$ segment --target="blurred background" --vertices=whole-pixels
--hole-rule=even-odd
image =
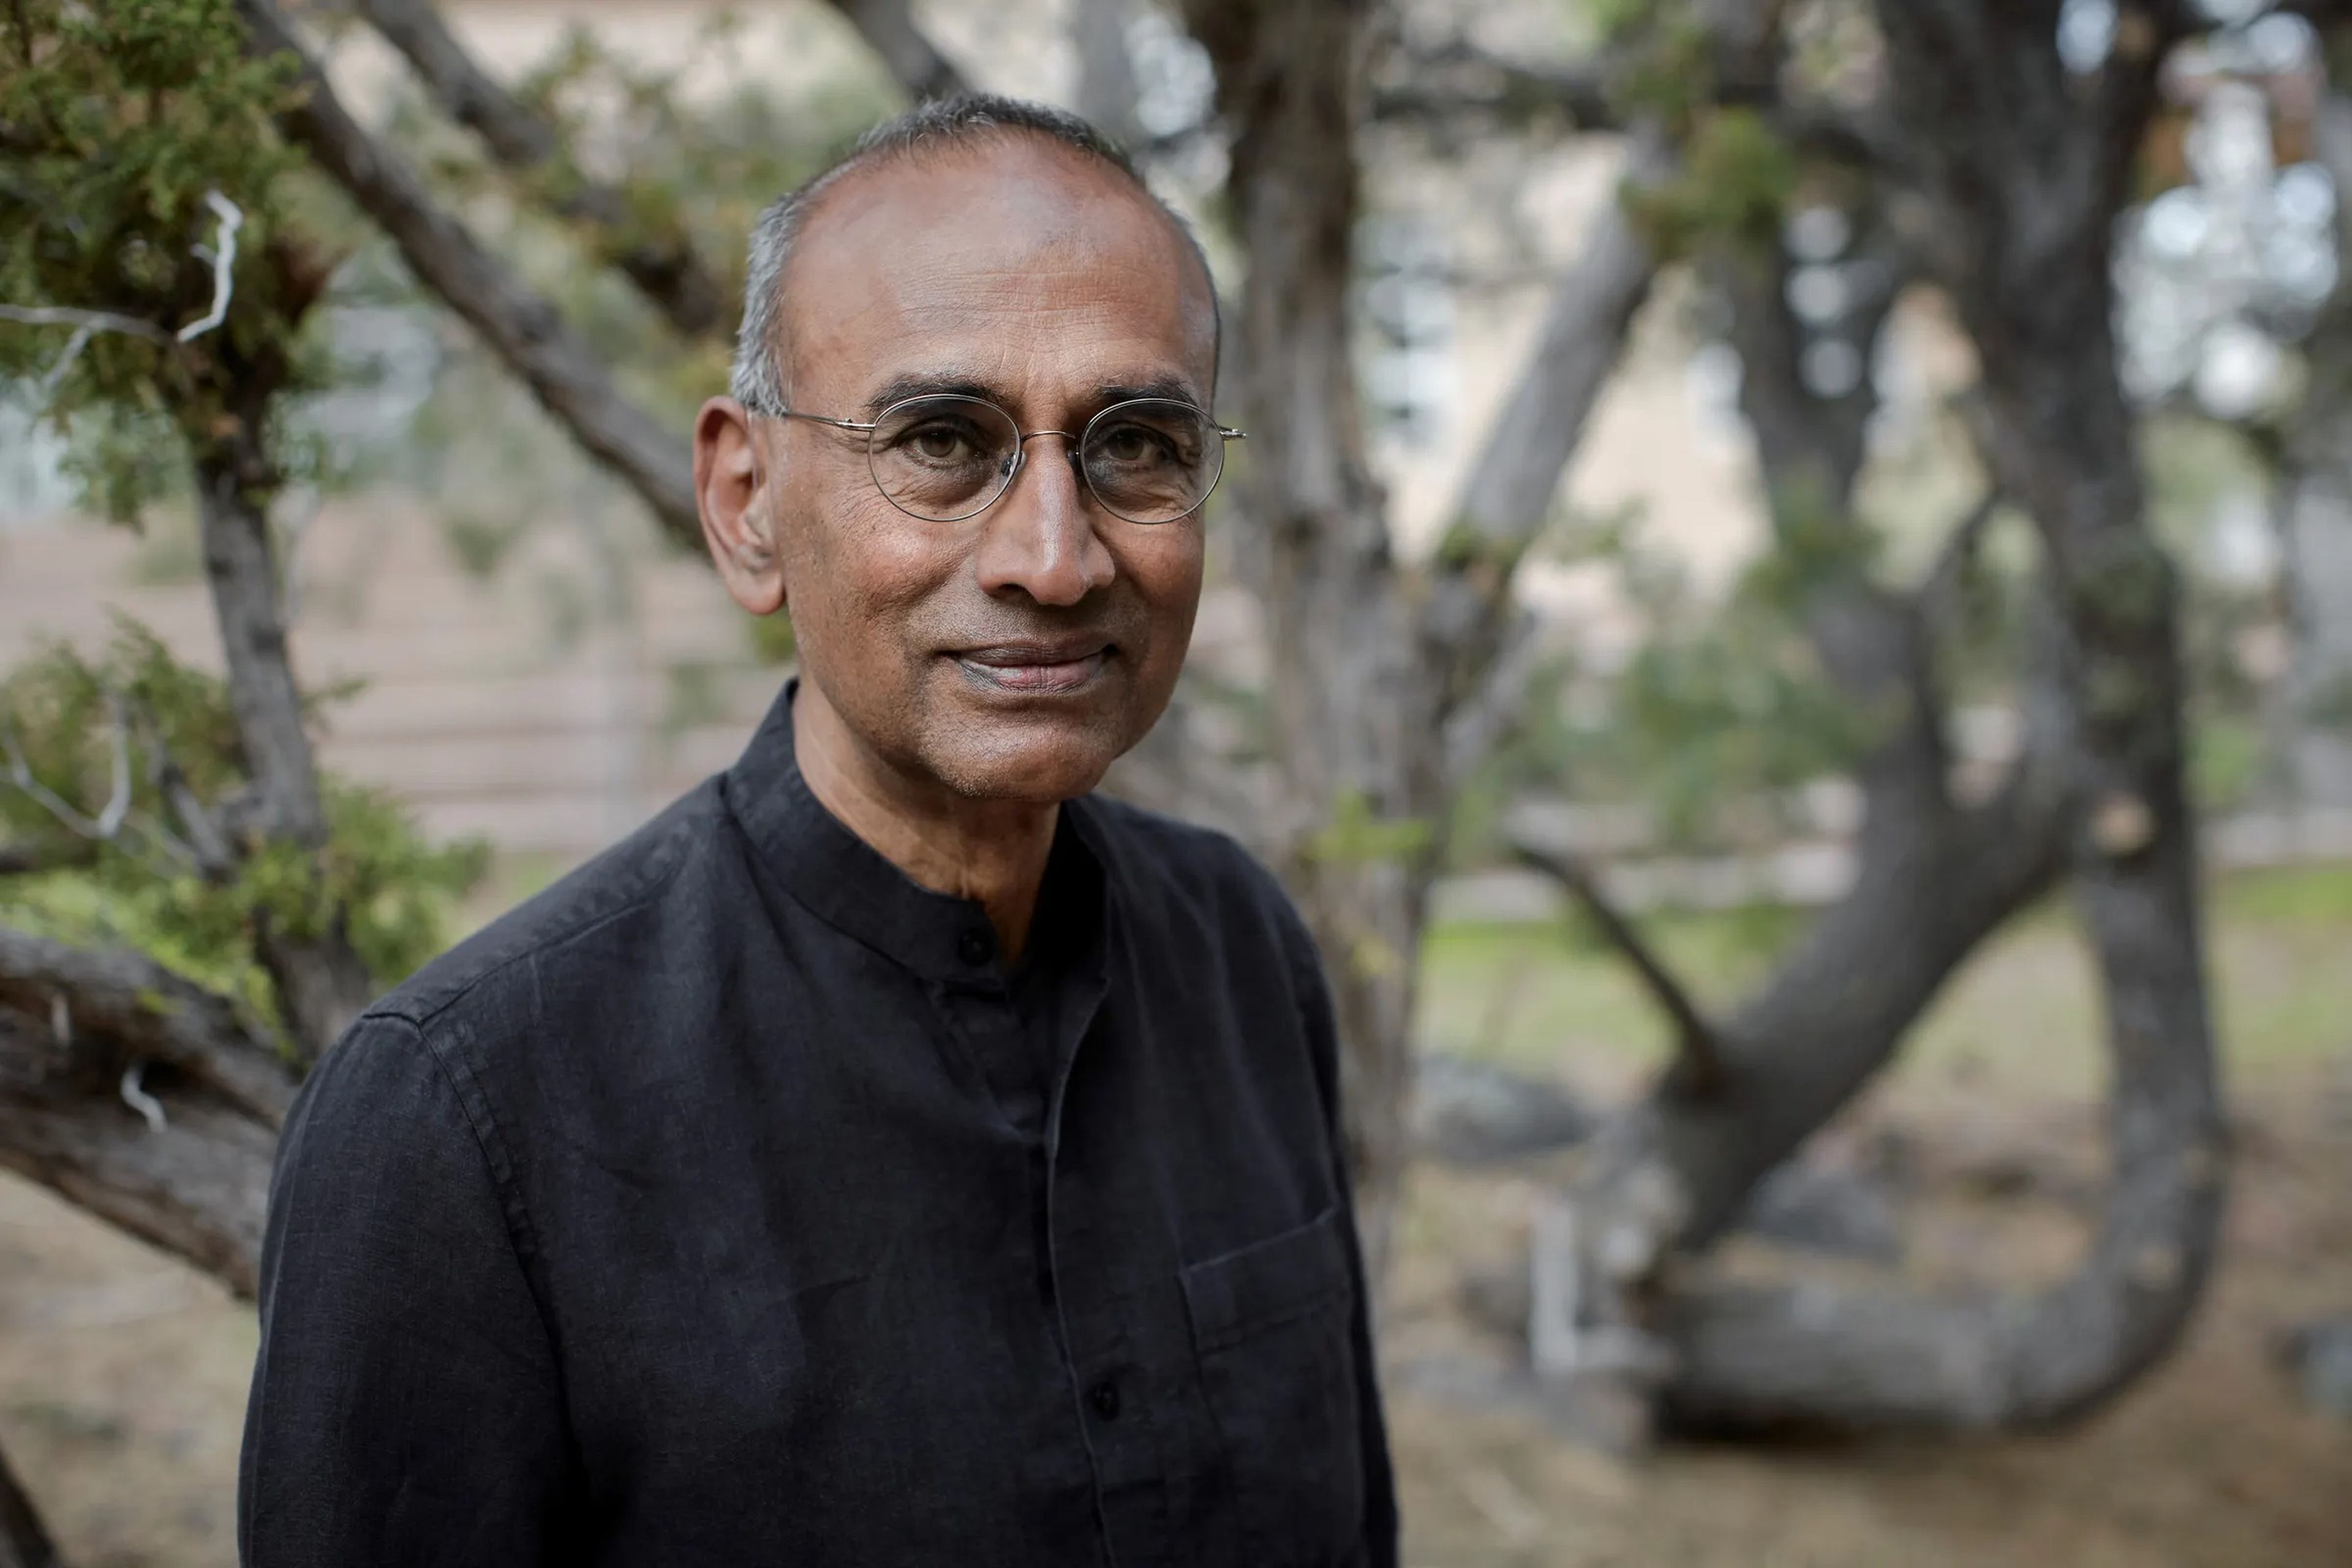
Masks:
[[[1111,787],[1238,835],[1281,873],[1316,929],[1337,987],[1411,1563],[1425,1564],[2321,1564],[2352,1544],[2352,5],[2191,0],[22,0],[0,32],[0,1564],[45,1532],[75,1565],[228,1564],[261,1189],[283,1094],[357,1002],[618,837],[735,753],[792,668],[790,626],[744,618],[700,559],[683,458],[692,408],[723,385],[751,217],[905,102],[971,86],[1076,108],[1120,140],[1203,239],[1226,301],[1221,417],[1252,431],[1208,516],[1212,577],[1179,703]]]

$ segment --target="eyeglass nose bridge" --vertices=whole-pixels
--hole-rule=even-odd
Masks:
[[[1027,443],[1043,436],[1059,436],[1068,443],[1066,453],[1079,491],[1098,505],[1102,504],[1099,497],[1096,496],[1080,457],[1081,436],[1077,433],[1052,429],[1021,432],[1015,427],[1016,440],[1014,450],[995,494],[981,510],[992,509],[1009,493],[1025,465]]]

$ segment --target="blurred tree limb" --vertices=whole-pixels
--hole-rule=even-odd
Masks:
[[[702,542],[689,458],[682,432],[665,427],[622,390],[611,368],[563,319],[555,305],[529,287],[511,266],[488,250],[436,200],[417,172],[392,148],[362,128],[347,111],[276,0],[236,0],[256,53],[296,60],[301,100],[279,117],[285,133],[384,231],[421,281],[464,320],[588,452],[643,499],[664,531],[682,547],[699,552]]]
[[[0,1453],[0,1568],[64,1568],[63,1563],[26,1492],[10,1469],[5,1453]]]
[[[971,90],[971,86],[960,69],[941,53],[916,22],[908,0],[826,0],[831,6],[849,20],[914,101],[945,98]]]
[[[696,252],[691,237],[675,223],[650,230],[624,191],[588,177],[574,167],[554,126],[484,69],[449,30],[431,0],[357,0],[357,7],[374,29],[406,58],[431,95],[451,118],[475,132],[499,165],[511,173],[536,176],[547,191],[549,210],[592,233],[599,249],[685,337],[700,337],[725,331],[731,317],[719,281]]]

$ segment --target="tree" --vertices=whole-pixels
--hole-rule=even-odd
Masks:
[[[2126,7],[2108,58],[2086,78],[2055,49],[2057,0],[1992,7],[1961,0],[1831,9],[1869,28],[1885,60],[1874,96],[1806,89],[1788,6],[1679,0],[1630,10],[1591,62],[1551,67],[1496,59],[1464,44],[1433,53],[1368,0],[1184,0],[1182,18],[1215,72],[1214,120],[1192,131],[1228,152],[1222,220],[1244,262],[1227,315],[1234,389],[1252,451],[1235,479],[1234,542],[1273,651],[1255,737],[1266,763],[1241,774],[1181,742],[1213,695],[1185,693],[1131,781],[1230,816],[1286,878],[1332,973],[1345,1046],[1350,1136],[1375,1262],[1405,1160],[1414,973],[1432,889],[1463,785],[1525,710],[1533,645],[1512,585],[1659,268],[1688,262],[1727,301],[1774,548],[1759,572],[1843,703],[1874,720],[1854,768],[1867,802],[1856,883],[1745,1006],[1710,1018],[1581,867],[1530,845],[1594,912],[1674,1018],[1679,1054],[1643,1101],[1612,1121],[1531,1262],[1529,1342],[1535,1364],[1571,1399],[1728,1428],[1816,1421],[1961,1426],[2055,1419],[2086,1407],[2161,1352],[2194,1300],[2210,1258],[2222,1164],[2182,780],[2177,587],[2145,517],[2109,327],[2109,237],[2168,45],[2189,26],[2175,5]],[[362,901],[320,879],[337,862],[332,789],[318,780],[287,667],[264,508],[284,459],[269,444],[270,411],[299,377],[299,326],[326,272],[272,182],[323,177],[673,537],[698,537],[683,440],[623,380],[555,301],[340,103],[277,0],[139,0],[94,18],[78,6],[20,7],[22,57],[1,110],[9,159],[65,169],[46,89],[61,59],[86,74],[82,100],[135,122],[155,83],[122,75],[156,50],[176,61],[159,102],[191,96],[200,123],[235,124],[235,158],[165,160],[158,126],[161,211],[119,190],[68,195],[132,217],[143,265],[173,285],[111,271],[130,238],[122,225],[65,226],[50,270],[0,271],[19,320],[90,326],[57,384],[85,409],[157,408],[175,422],[202,498],[235,729],[208,785],[184,744],[143,730],[135,663],[75,674],[80,706],[58,722],[79,788],[68,827],[103,823],[113,773],[130,778],[111,832],[48,832],[29,859],[114,854],[123,823],[155,821],[194,849],[205,826],[228,847],[205,877],[224,886],[291,876],[235,927],[268,983],[260,1020],[251,997],[194,985],[150,954],[0,931],[0,1158],[248,1290],[272,1131],[302,1054],[328,1039],[366,989]],[[1731,1292],[1684,1283],[1697,1255],[1765,1174],[1893,1057],[1906,1030],[1956,967],[1993,929],[2070,872],[2100,952],[2116,1057],[2116,1189],[2083,1274],[2021,1303]],[[1405,558],[1368,464],[1349,345],[1361,165],[1370,121],[1550,116],[1622,136],[1627,190],[1563,270],[1507,410],[1427,559]],[[1990,485],[2033,522],[2045,562],[2020,694],[2030,743],[2000,792],[1971,805],[1950,792],[1937,626],[2000,507],[1979,507],[1921,585],[1885,581],[1853,500],[1871,405],[1867,383],[1823,389],[1780,221],[1801,177],[1840,191],[1864,244],[1884,262],[1841,330],[1865,356],[1899,284],[1934,287],[1951,301],[1983,369],[1976,418]],[[361,5],[528,205],[627,276],[668,329],[708,346],[724,324],[707,308],[728,275],[672,209],[574,165],[560,127],[473,62],[417,0]],[[231,296],[233,352],[192,349],[174,337],[205,298],[184,258],[208,192],[234,203],[248,228]],[[901,5],[838,5],[913,93],[954,79]],[[1086,18],[1091,92],[1118,66],[1117,30]]]

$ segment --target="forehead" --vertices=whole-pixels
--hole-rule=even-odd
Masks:
[[[1022,393],[1043,376],[1111,384],[1177,379],[1207,400],[1215,351],[1213,305],[1200,264],[1170,217],[1113,168],[1038,136],[1011,132],[968,145],[891,159],[851,173],[822,195],[805,220],[783,281],[783,326],[797,395],[856,396],[903,375],[958,375]]]

